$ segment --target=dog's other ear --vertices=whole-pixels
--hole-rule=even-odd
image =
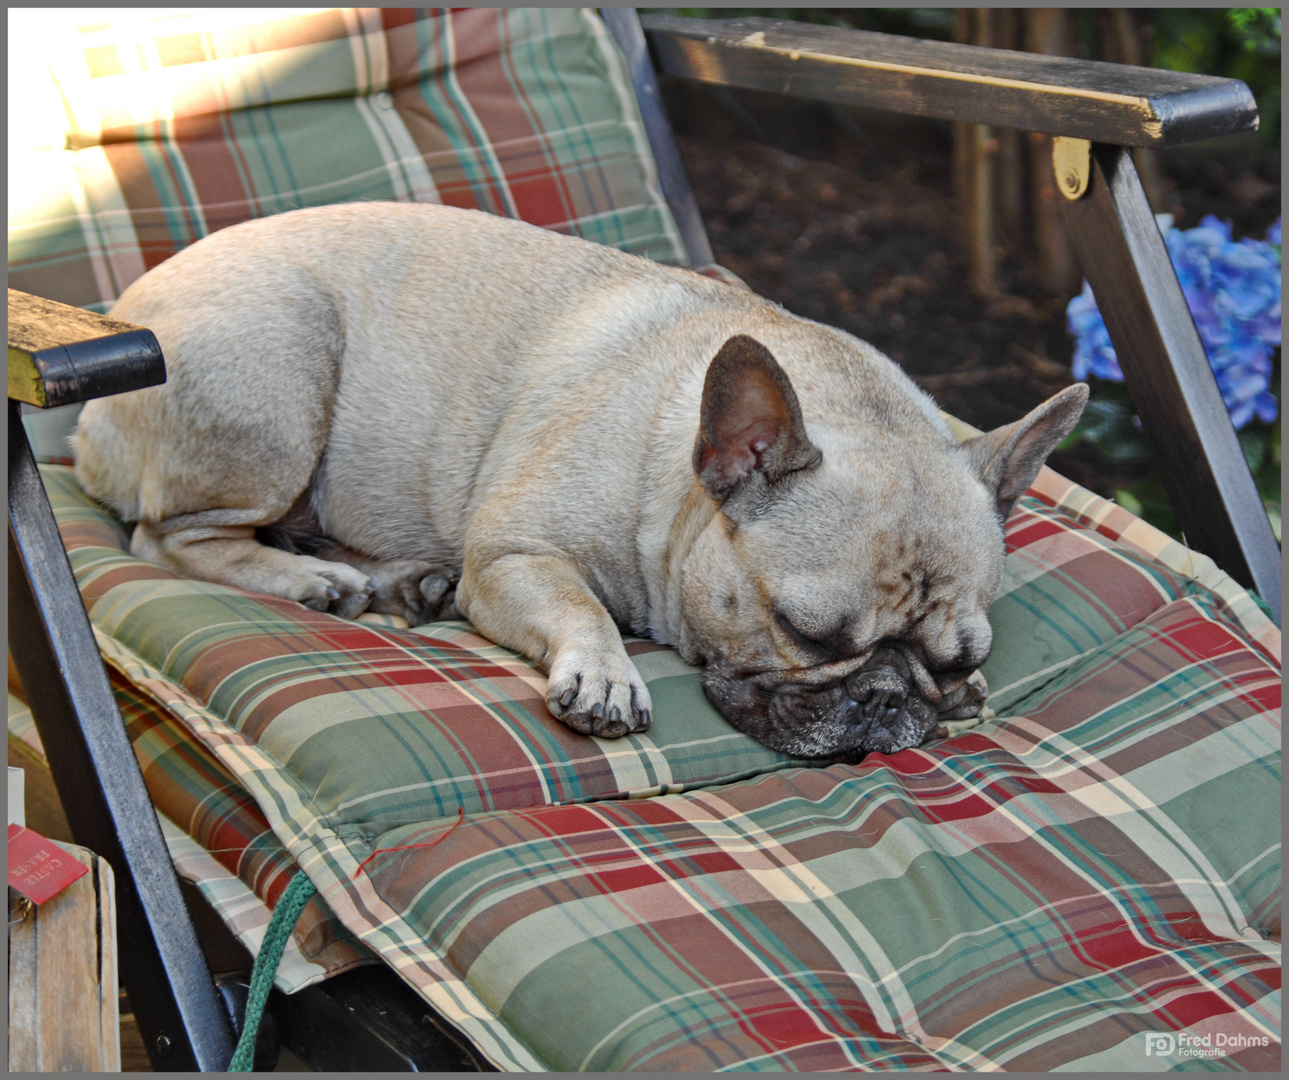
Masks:
[[[708,366],[701,404],[700,427],[693,454],[694,469],[703,485],[721,503],[758,475],[771,486],[787,474],[816,465],[823,456],[806,435],[797,396],[785,372],[765,346],[745,334],[728,339]]]
[[[960,444],[985,487],[994,493],[997,511],[1001,520],[1006,520],[1016,501],[1030,485],[1048,455],[1075,426],[1087,401],[1089,392],[1087,385],[1080,383],[1066,388],[1037,407],[1020,420]]]

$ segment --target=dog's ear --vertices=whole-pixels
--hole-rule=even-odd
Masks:
[[[1086,384],[1079,383],[1066,388],[1037,407],[1020,420],[960,444],[980,479],[994,495],[1000,520],[1006,520],[1019,496],[1029,487],[1047,456],[1075,426],[1088,399],[1089,390]]]
[[[785,372],[765,346],[745,334],[728,339],[708,366],[701,403],[700,428],[694,448],[693,466],[702,484],[721,503],[758,477],[771,486],[788,474],[816,465],[823,456],[806,435],[797,396]]]

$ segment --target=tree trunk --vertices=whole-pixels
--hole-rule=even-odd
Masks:
[[[994,135],[998,142],[997,167],[995,171],[995,195],[996,217],[1006,249],[1013,254],[1025,251],[1029,240],[1027,227],[1026,166],[1023,133],[1015,128],[996,128]],[[1024,49],[1020,36],[1020,14],[1018,9],[994,9],[993,47],[1012,50]]]
[[[987,297],[997,293],[994,165],[999,145],[988,126],[956,122],[954,126],[954,159],[955,191],[968,270],[969,287],[976,296]],[[956,9],[955,41],[991,47],[995,9]]]

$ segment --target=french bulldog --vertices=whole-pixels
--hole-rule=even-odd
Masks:
[[[623,648],[620,628],[675,647],[688,663],[704,666],[705,693],[734,726],[787,755],[829,759],[919,745],[945,720],[978,714],[986,689],[976,670],[991,650],[988,610],[1001,580],[1003,522],[1053,447],[1074,427],[1088,395],[1085,385],[1070,386],[1015,423],[958,445],[931,400],[873,346],[720,281],[493,215],[432,205],[369,202],[299,210],[224,228],[175,255],[129,286],[110,314],[154,330],[168,363],[166,384],[86,405],[72,441],[81,485],[134,525],[131,552],[188,576],[275,595],[348,618],[369,609],[420,622],[462,615],[491,640],[522,652],[548,672],[548,709],[573,730],[609,739],[649,727],[651,695]]]

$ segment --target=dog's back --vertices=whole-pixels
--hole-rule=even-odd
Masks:
[[[488,454],[505,424],[510,446],[536,470],[572,414],[596,414],[605,438],[630,439],[668,381],[701,378],[708,355],[641,357],[640,342],[679,319],[727,307],[738,313],[764,302],[718,283],[578,241],[478,212],[415,204],[369,203],[299,211],[230,227],[178,254],[130,287],[113,309],[114,316],[151,327],[163,347],[169,374],[164,386],[87,405],[74,441],[79,478],[86,489],[132,520],[160,520],[221,505],[244,508],[265,500],[284,510],[312,478],[324,527],[373,555],[416,554],[457,561],[471,500],[507,462]],[[624,363],[632,365],[630,399],[621,393]]]

